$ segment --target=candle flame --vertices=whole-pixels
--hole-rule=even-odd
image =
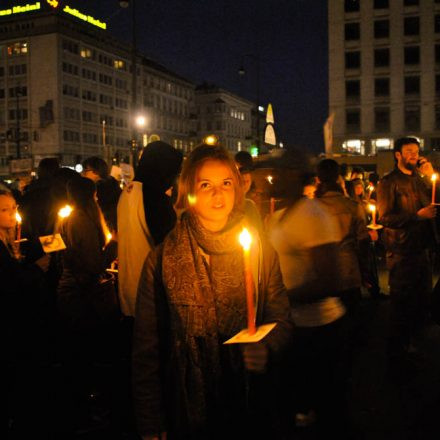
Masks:
[[[66,218],[70,215],[73,210],[73,209],[70,205],[66,205],[58,211],[58,216],[62,218]]]
[[[18,224],[21,224],[22,220],[22,218],[18,211],[17,211],[15,215],[16,220]]]
[[[431,180],[435,182],[437,180],[438,176],[436,173],[432,174],[431,179]]]
[[[268,175],[266,179],[267,179],[267,181],[271,184],[273,184],[273,177],[274,176]]]
[[[112,239],[113,238],[111,233],[109,231],[106,235],[106,242],[109,243]]]
[[[195,195],[189,194],[188,195],[188,204],[189,202],[190,206],[194,206],[196,203],[197,199]]]
[[[243,228],[243,229],[239,236],[239,241],[244,250],[247,251],[249,250],[252,242],[252,237],[248,230],[245,228]]]
[[[369,204],[368,206],[370,211],[373,212],[377,211],[376,210],[376,206],[373,204]]]

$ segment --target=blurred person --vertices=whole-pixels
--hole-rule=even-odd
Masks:
[[[434,172],[432,165],[426,158],[420,156],[420,145],[418,139],[411,137],[403,137],[394,142],[395,169],[381,179],[377,189],[377,198],[380,223],[384,226],[382,237],[386,252],[387,265],[389,272],[389,279],[391,306],[391,321],[388,351],[391,369],[398,373],[417,349],[428,321],[428,313],[429,297],[432,287],[431,261],[429,251],[435,241],[434,234],[434,220],[436,216],[436,206],[431,204],[431,183],[429,179]]]
[[[138,165],[134,179],[124,189],[119,201],[117,210],[118,226],[118,277],[121,308],[125,316],[134,317],[137,291],[143,263],[151,250],[162,242],[169,231],[173,229],[177,217],[171,197],[175,181],[180,171],[183,157],[180,151],[161,141],[157,141],[149,144],[144,150]]]
[[[110,175],[107,163],[101,157],[93,156],[84,160],[82,164],[83,167],[82,176],[91,179],[96,184],[97,192],[97,200],[110,231],[114,234],[117,229],[117,206],[121,191],[118,181]]]
[[[144,439],[164,438],[165,431],[170,438],[194,439],[205,438],[249,438],[257,433],[271,439],[268,412],[248,420],[248,406],[261,405],[272,406],[272,400],[258,396],[246,400],[246,382],[259,376],[250,376],[245,372],[262,373],[270,365],[290,337],[291,326],[288,320],[288,305],[275,252],[255,230],[253,234],[252,260],[261,263],[254,266],[258,292],[256,325],[277,321],[277,326],[260,342],[241,345],[222,345],[225,341],[247,326],[243,252],[237,237],[244,227],[242,207],[244,197],[240,174],[226,150],[218,146],[201,145],[191,152],[184,164],[179,181],[179,191],[175,209],[184,210],[174,229],[165,239],[162,245],[149,255],[144,266],[139,286],[136,310],[133,357],[134,397],[139,434]]]
[[[341,363],[345,359],[344,352],[343,324],[346,311],[344,305],[338,296],[340,270],[339,265],[338,250],[342,237],[339,223],[322,205],[318,199],[310,199],[303,196],[303,177],[308,170],[306,159],[299,152],[287,151],[273,166],[278,169],[277,178],[274,182],[274,194],[280,199],[279,208],[271,217],[268,226],[268,235],[279,256],[282,274],[289,299],[292,319],[296,327],[280,381],[284,420],[287,427],[295,420],[297,426],[305,426],[315,422],[319,438],[324,435],[341,437],[347,429],[347,412],[345,398],[345,384]]]

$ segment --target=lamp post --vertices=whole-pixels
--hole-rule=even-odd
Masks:
[[[16,104],[16,131],[15,135],[16,139],[16,149],[17,159],[21,159],[21,149],[20,140],[21,135],[20,114],[20,104],[19,99],[22,95],[21,91],[20,86],[16,86],[15,90]]]
[[[136,25],[136,0],[119,0],[120,7],[127,8],[131,5],[131,26],[132,30],[131,59],[132,78],[131,91],[131,156],[130,154],[131,165],[135,168],[137,164],[137,135],[135,118],[134,116],[137,110],[137,75],[136,56],[137,48]]]
[[[238,72],[240,76],[246,76],[246,71],[244,67],[244,58],[247,57],[251,58],[255,61],[256,69],[256,146],[259,154],[260,152],[260,144],[261,146],[260,137],[260,118],[259,114],[260,94],[260,59],[259,55],[251,54],[245,54],[242,59],[242,63],[240,68]]]

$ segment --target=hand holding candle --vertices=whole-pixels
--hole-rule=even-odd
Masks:
[[[252,335],[256,333],[255,318],[254,291],[253,279],[252,276],[250,256],[250,249],[252,241],[252,236],[246,228],[243,228],[243,230],[239,237],[239,241],[243,249],[244,260],[245,282],[246,293],[247,311],[248,332]]]

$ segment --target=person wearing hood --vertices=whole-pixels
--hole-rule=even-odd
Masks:
[[[137,290],[143,264],[147,256],[152,249],[163,241],[168,232],[173,229],[176,221],[176,214],[173,207],[170,191],[180,171],[183,158],[182,153],[163,141],[157,141],[149,144],[143,153],[136,171],[134,179],[123,191],[118,202],[117,213],[118,237],[118,267],[119,293],[121,310],[124,315],[134,317]]]

